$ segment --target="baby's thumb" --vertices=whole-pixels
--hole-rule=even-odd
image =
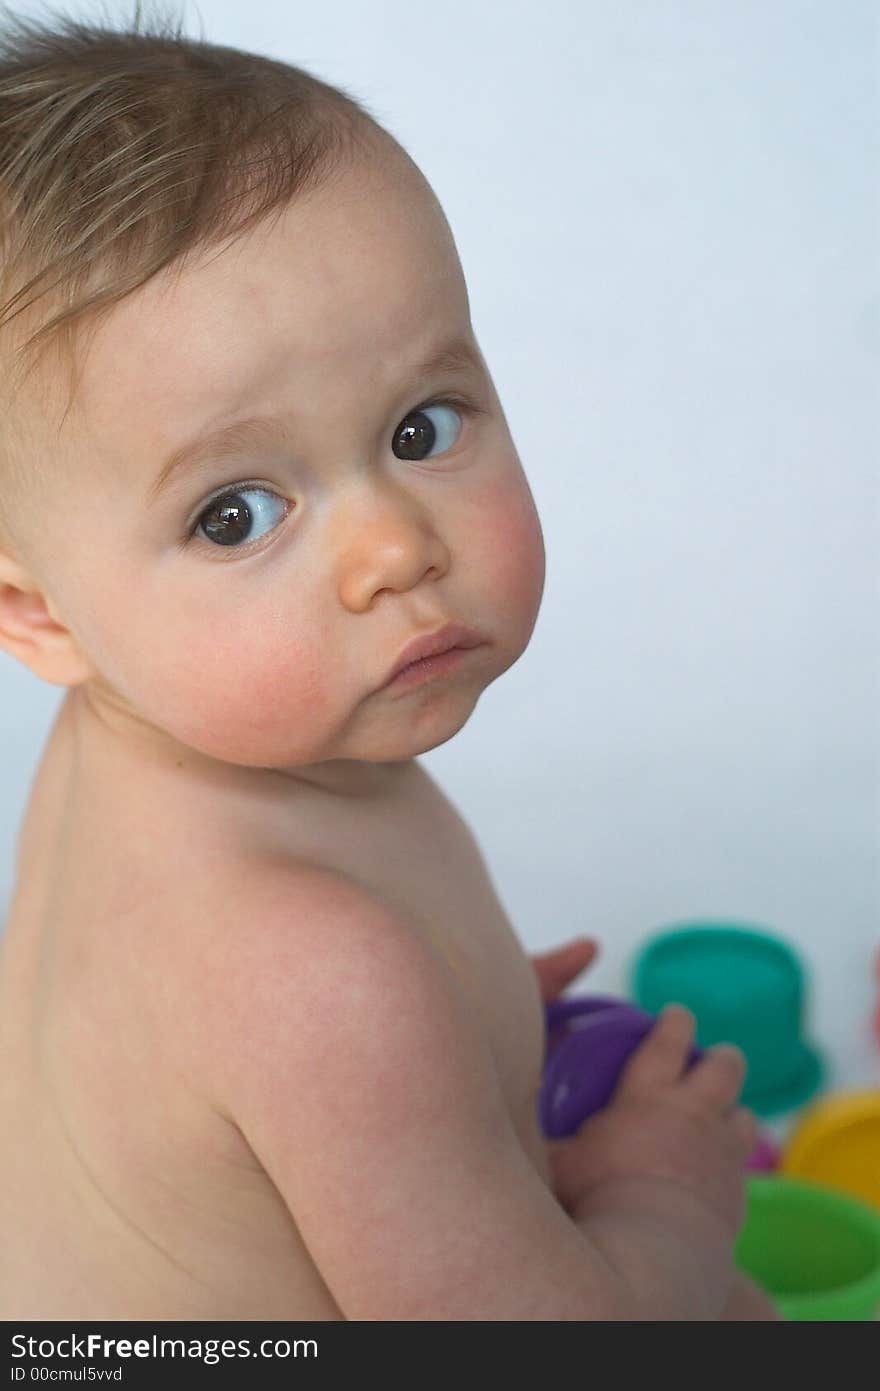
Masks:
[[[590,965],[598,951],[597,943],[592,939],[580,937],[562,946],[533,956],[532,964],[538,978],[542,998],[546,1002],[556,999],[566,987]]]

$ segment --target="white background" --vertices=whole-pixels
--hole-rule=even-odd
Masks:
[[[476,333],[491,369],[541,514],[549,560],[544,601],[530,649],[484,696],[466,729],[423,761],[468,818],[487,858],[500,896],[529,951],[588,930],[604,945],[588,987],[624,992],[632,953],[654,930],[679,921],[722,918],[759,924],[797,944],[809,972],[808,1034],[829,1054],[833,1087],[880,1080],[880,1053],[869,1028],[878,987],[871,975],[880,937],[877,422],[880,301],[878,294],[878,11],[870,0],[542,0],[288,4],[277,0],[204,0],[184,9],[190,35],[261,52],[301,65],[359,97],[420,164],[445,207],[468,279]],[[11,894],[16,830],[44,737],[62,695],[0,653],[0,909]],[[123,22],[131,7],[106,0],[103,10]],[[77,16],[95,18],[94,8],[70,1]]]

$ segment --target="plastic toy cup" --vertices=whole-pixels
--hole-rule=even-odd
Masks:
[[[819,1185],[785,1177],[752,1177],[747,1180],[747,1215],[735,1249],[736,1265],[770,1295],[784,1318],[795,1321],[871,1321],[880,1317],[880,1213],[851,1197]]]
[[[880,1209],[880,1089],[874,1091],[835,1093],[820,1100],[803,1115],[787,1143],[781,1165],[784,1173],[843,1191]]]
[[[721,1042],[736,1044],[744,1053],[749,1067],[741,1101],[763,1117],[785,1112],[803,1104],[819,1087],[822,1076],[821,1059],[803,1037],[804,973],[798,956],[784,941],[744,924],[699,922],[681,925],[651,938],[636,960],[633,971],[633,993],[640,1007],[655,1014],[672,1001],[690,1008],[697,1021],[697,1041],[703,1049]]]

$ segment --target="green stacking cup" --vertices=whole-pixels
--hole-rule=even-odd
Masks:
[[[632,992],[637,1005],[655,1015],[668,1003],[681,1003],[695,1014],[697,1044],[704,1049],[721,1042],[736,1044],[744,1053],[748,1067],[741,1101],[762,1116],[771,1116],[801,1107],[822,1085],[822,1059],[804,1036],[805,973],[797,952],[783,940],[749,923],[701,921],[673,925],[649,939],[633,963]]]
[[[735,1264],[768,1293],[785,1319],[795,1321],[870,1321],[880,1318],[880,1213],[856,1199],[824,1186],[787,1177],[756,1177],[747,1180],[747,1216],[736,1245]]]

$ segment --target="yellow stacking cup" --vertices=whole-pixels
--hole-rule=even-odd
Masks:
[[[880,1089],[871,1091],[841,1092],[826,1096],[804,1113],[786,1145],[780,1166],[781,1172],[846,1192],[880,1209]]]

